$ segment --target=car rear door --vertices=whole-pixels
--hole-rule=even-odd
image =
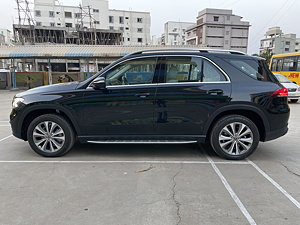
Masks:
[[[177,139],[179,135],[183,138],[191,138],[200,137],[203,131],[205,124],[209,117],[216,109],[225,105],[230,101],[231,87],[231,83],[229,77],[216,65],[211,61],[202,57],[184,56],[167,56],[162,61],[159,82],[156,95],[154,115],[155,125],[155,133],[159,135],[170,135],[169,138]]]

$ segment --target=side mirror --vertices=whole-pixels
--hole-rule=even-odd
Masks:
[[[95,79],[92,83],[92,87],[96,90],[102,90],[106,89],[106,79],[103,77],[99,77]]]

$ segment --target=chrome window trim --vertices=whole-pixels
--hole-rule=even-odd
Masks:
[[[157,83],[143,84],[123,85],[116,85],[106,86],[109,88],[124,87],[128,87],[147,86],[151,86],[156,85],[156,86],[168,84],[169,85],[175,85],[194,84],[200,84],[219,83],[223,83],[221,84],[227,83],[231,83],[231,79],[230,78],[223,69],[218,66],[218,65],[208,58],[203,56],[193,55],[167,55],[163,54],[165,55],[158,55],[152,56],[154,55],[148,56],[142,56],[130,58],[120,62],[113,67],[108,70],[110,70],[122,63],[126,62],[130,60],[143,58],[147,58],[154,57],[152,58],[167,57],[198,57],[206,60],[213,64],[225,77],[227,79],[226,81],[210,82],[178,82],[166,83],[168,82],[162,83]],[[86,89],[94,89],[91,87],[92,81]],[[100,75],[96,77],[96,78],[103,75],[103,74]],[[105,74],[107,71],[104,72],[104,73]]]

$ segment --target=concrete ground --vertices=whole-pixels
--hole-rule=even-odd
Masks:
[[[78,144],[65,156],[58,158],[44,158],[34,153],[27,143],[12,136],[9,121],[12,97],[16,92],[0,91],[0,224],[52,224],[123,224],[138,225],[213,224],[232,225],[250,224],[291,225],[300,224],[300,149],[299,145],[300,125],[300,103],[291,104],[290,132],[283,137],[273,141],[260,144],[256,152],[246,160],[238,161],[227,161],[220,158],[206,145],[199,147],[193,144],[179,145],[104,145]]]

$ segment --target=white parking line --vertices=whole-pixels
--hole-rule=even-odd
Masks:
[[[206,161],[50,161],[52,160],[46,161],[40,161],[20,160],[16,161],[12,160],[8,161],[4,160],[3,159],[0,163],[45,163],[72,164],[80,163],[85,164],[112,164],[116,163],[133,164],[143,163],[156,164],[211,164],[210,162]],[[246,165],[244,164],[249,165],[249,163],[247,162],[215,162],[215,164],[223,164]]]
[[[13,136],[14,135],[10,135],[2,139],[0,139],[0,143],[1,142]]]
[[[248,162],[262,175],[269,181],[280,191],[294,204],[300,209],[300,203],[295,199],[276,182],[269,176],[256,165],[255,163],[248,159],[246,159],[247,161]]]
[[[248,221],[250,225],[256,225],[256,223],[242,203],[227,181],[226,179],[222,174],[216,165],[216,164],[204,151],[204,155],[206,156],[210,163],[213,168],[221,180],[227,190],[237,205]]]

